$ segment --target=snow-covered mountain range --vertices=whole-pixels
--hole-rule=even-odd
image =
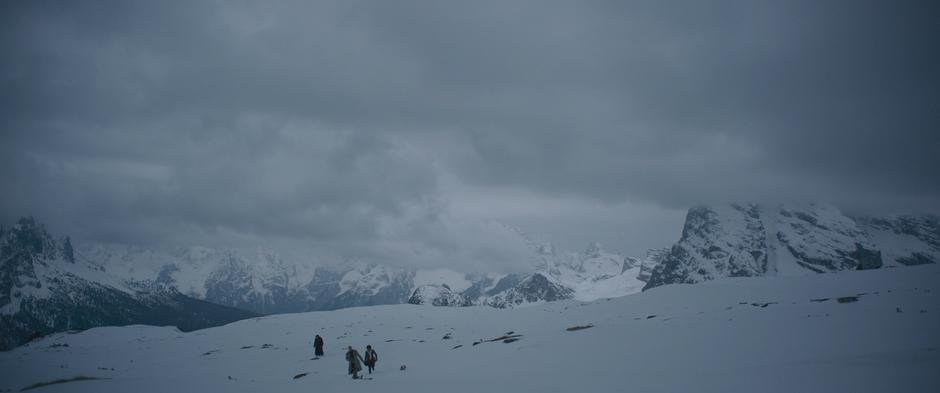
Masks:
[[[408,302],[412,304],[429,304],[443,306],[487,305],[499,308],[511,307],[526,304],[566,299],[589,300],[622,296],[640,291],[645,284],[640,278],[642,267],[649,262],[604,251],[598,243],[591,244],[584,252],[560,252],[550,244],[533,244],[530,264],[535,270],[528,273],[497,276],[491,275],[467,275],[470,285],[456,286],[446,283],[432,283],[417,287]]]
[[[725,206],[699,207],[690,209],[679,242],[668,250],[651,274],[645,288],[677,283],[695,283],[724,277],[783,276],[895,267],[940,262],[940,219],[935,216],[897,216],[885,218],[850,217],[831,205],[820,204],[763,206],[755,204],[732,204]]]
[[[531,243],[530,272],[506,274],[460,272],[450,269],[411,269],[372,264],[353,263],[339,266],[316,266],[306,263],[284,261],[276,253],[263,249],[245,250],[214,249],[201,247],[183,248],[168,253],[118,245],[77,246],[76,259],[127,282],[151,282],[162,287],[171,288],[194,298],[264,314],[338,309],[349,307],[411,302],[453,306],[486,305],[501,308],[533,303],[573,298],[583,300],[621,296],[640,291],[645,283],[638,279],[644,261],[606,252],[597,244],[591,244],[585,252],[559,252],[549,243]]]
[[[70,238],[54,239],[42,226],[31,219],[22,219],[12,227],[0,229],[0,333],[0,350],[11,348],[32,338],[60,331],[85,329],[97,326],[139,324],[176,326],[185,331],[219,325],[258,315],[253,313],[187,297],[172,289],[139,282],[118,279],[107,274],[101,267],[77,259]]]
[[[264,248],[242,250],[190,247],[166,251],[122,245],[73,244],[69,238],[55,239],[29,218],[0,231],[0,309],[5,335],[1,347],[10,347],[34,335],[63,330],[127,323],[172,324],[186,328],[204,327],[253,315],[329,310],[351,307],[406,303],[453,307],[478,305],[505,308],[569,299],[583,301],[624,296],[666,284],[694,283],[726,277],[788,276],[933,263],[940,261],[940,220],[936,216],[850,217],[832,206],[820,204],[767,206],[749,204],[690,208],[679,242],[666,249],[652,249],[639,259],[608,252],[596,243],[579,252],[561,251],[551,243],[536,241],[520,230],[509,230],[530,248],[526,271],[507,274],[456,271],[452,268],[411,269],[373,264],[353,263],[337,266],[318,266],[310,261],[289,261]]]
[[[373,264],[354,263],[341,266],[319,266],[282,259],[277,253],[261,248],[242,250],[191,247],[162,251],[124,245],[78,244],[74,246],[68,236],[57,240],[33,219],[25,218],[12,226],[0,229],[0,314],[3,324],[4,340],[0,348],[8,348],[34,336],[59,331],[105,325],[141,323],[161,325],[172,324],[187,329],[209,326],[259,314],[273,314],[412,302],[454,306],[486,305],[500,308],[572,298],[583,300],[620,296],[639,291],[644,283],[637,279],[641,268],[640,261],[605,252],[596,244],[581,253],[556,252],[552,244],[531,242],[531,272],[509,274],[467,273],[446,269],[409,269]]]

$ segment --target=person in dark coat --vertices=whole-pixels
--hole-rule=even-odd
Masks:
[[[351,374],[353,379],[359,379],[358,371],[359,373],[362,369],[362,364],[363,360],[360,354],[356,350],[349,346],[346,355],[346,359],[349,363],[348,370],[348,374]]]
[[[367,348],[365,352],[365,363],[368,368],[369,375],[374,369],[375,365],[377,361],[377,354],[371,345],[367,345]]]
[[[324,355],[323,346],[324,346],[324,342],[321,336],[317,335],[316,336],[314,342],[315,352],[315,356],[322,356]]]

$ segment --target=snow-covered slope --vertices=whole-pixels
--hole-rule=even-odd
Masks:
[[[886,265],[914,265],[940,262],[940,217],[934,216],[897,216],[885,218],[878,218],[864,217],[857,220],[860,226],[866,233],[870,242],[882,251],[882,259]]]
[[[246,311],[221,306],[187,297],[174,290],[148,282],[126,281],[111,276],[99,266],[87,264],[75,259],[71,242],[68,238],[54,239],[42,226],[31,219],[25,218],[10,228],[0,228],[0,345],[0,351],[25,342],[34,337],[60,331],[107,325],[148,324],[177,326],[184,330],[190,330],[213,326],[257,315]]]
[[[73,380],[43,387],[41,391],[100,392],[288,392],[374,390],[397,392],[468,392],[491,391],[526,392],[625,391],[652,392],[937,392],[940,382],[940,265],[927,265],[908,268],[855,271],[838,274],[726,279],[701,284],[664,286],[633,296],[590,302],[562,301],[525,308],[382,306],[264,317],[184,334],[174,329],[143,326],[97,328],[75,334],[59,334],[0,354],[0,391],[17,391],[35,384]],[[370,343],[379,353],[378,367],[370,380],[355,381],[348,378],[342,348],[350,344],[361,350]],[[318,333],[326,339],[326,357],[313,359],[312,339]]]
[[[698,207],[689,210],[681,239],[663,256],[662,261],[652,273],[645,288],[649,288],[672,283],[696,283],[723,277],[748,277],[770,275],[800,275],[848,270],[892,267],[940,261],[940,237],[936,217],[904,217],[891,219],[851,218],[832,206],[821,204],[765,206],[753,204],[733,204],[728,206]]]

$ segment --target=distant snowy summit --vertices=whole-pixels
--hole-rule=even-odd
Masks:
[[[645,284],[642,274],[658,262],[654,260],[641,260],[604,251],[599,243],[593,243],[583,252],[566,253],[557,251],[551,244],[533,244],[531,261],[534,271],[529,273],[518,273],[500,276],[488,275],[468,275],[467,279],[473,284],[460,292],[445,284],[429,284],[417,287],[407,302],[413,304],[426,304],[438,306],[465,306],[482,305],[500,308],[514,307],[526,304],[548,302],[567,299],[588,300],[623,296],[641,291]],[[651,252],[649,257],[658,258],[658,252]]]
[[[675,283],[696,283],[724,277],[743,277],[777,275],[796,275],[914,265],[940,262],[940,219],[935,216],[899,216],[884,218],[862,217],[849,217],[832,205],[820,204],[764,206],[756,204],[732,204],[727,206],[697,207],[689,210],[680,241],[662,255],[661,262],[653,271],[644,289]]]

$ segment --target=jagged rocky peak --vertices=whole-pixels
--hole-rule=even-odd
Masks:
[[[623,257],[623,263],[621,273],[625,272],[628,270],[638,267],[642,265],[643,261],[638,258],[627,256]]]
[[[436,306],[465,306],[470,304],[466,298],[462,295],[453,291],[447,284],[436,285],[430,284],[416,288],[407,302],[408,304],[422,305],[426,304]]]
[[[17,311],[24,299],[34,293],[45,296],[46,290],[39,272],[51,267],[63,260],[69,263],[74,263],[74,256],[70,240],[67,236],[61,241],[57,241],[47,231],[44,226],[31,217],[25,217],[18,220],[13,226],[0,228],[0,307],[7,313],[13,313]]]
[[[545,275],[540,273],[533,273],[523,278],[519,276],[510,275],[501,280],[500,284],[507,284],[508,288],[502,291],[499,284],[494,289],[491,296],[478,300],[477,304],[486,305],[499,308],[505,308],[530,303],[547,302],[570,299],[575,295],[573,290],[556,282]]]
[[[759,207],[754,204],[733,204],[728,206],[712,207],[694,207],[688,213],[681,239],[666,255],[652,273],[645,288],[650,288],[669,283],[696,283],[722,277],[758,276],[766,273],[768,268],[766,232],[761,219]]]
[[[0,231],[0,246],[4,255],[11,256],[17,254],[25,256],[33,256],[43,260],[48,260],[57,259],[64,250],[58,245],[56,241],[46,230],[44,226],[31,217],[24,217],[19,219],[15,225]],[[71,243],[69,239],[67,251],[71,253]]]
[[[640,281],[647,282],[656,266],[660,264],[670,249],[668,248],[660,248],[658,249],[654,249],[648,250],[644,258],[640,262],[640,270],[637,277]]]
[[[25,342],[31,338],[54,332],[85,329],[98,326],[136,324],[173,325],[185,330],[215,326],[256,315],[245,311],[227,308],[187,297],[170,288],[154,286],[152,280],[131,280],[119,278],[106,273],[97,265],[78,260],[70,238],[64,237],[57,241],[35,219],[23,218],[11,227],[0,230],[0,331],[5,332],[0,339],[0,350],[7,349]]]
[[[827,204],[795,204],[764,206],[753,204],[733,204],[725,206],[701,207],[690,209],[680,240],[666,252],[660,264],[654,269],[648,280],[646,289],[665,284],[699,282],[724,277],[771,275],[797,275],[935,262],[940,260],[940,238],[937,234],[937,219],[933,216],[904,216],[887,219],[869,218],[854,218]]]

